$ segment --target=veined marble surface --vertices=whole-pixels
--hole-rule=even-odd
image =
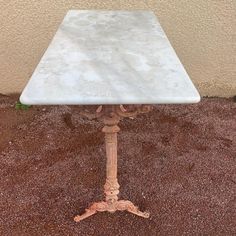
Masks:
[[[200,101],[200,97],[197,91],[186,72],[154,14],[149,11],[111,11],[89,10],[71,10],[65,17],[49,47],[45,53],[22,94],[20,100],[22,103],[31,105],[42,104],[155,104],[190,103],[195,103]]]

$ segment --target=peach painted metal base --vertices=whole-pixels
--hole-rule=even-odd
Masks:
[[[104,106],[100,106],[97,110],[95,114],[85,111],[81,112],[81,115],[85,116],[90,119],[100,119],[104,122],[105,126],[102,130],[105,134],[106,154],[107,158],[106,171],[106,182],[104,186],[105,197],[105,201],[94,203],[87,209],[84,214],[76,216],[74,219],[77,223],[82,220],[99,212],[105,212],[105,211],[113,213],[116,211],[127,211],[134,214],[145,218],[149,218],[149,213],[145,212],[141,212],[131,201],[125,200],[118,200],[119,188],[117,177],[117,134],[120,130],[118,124],[121,118],[126,117],[134,117],[140,113],[145,113],[151,111],[151,106],[143,105],[138,105],[128,106],[125,108],[121,105],[108,105]]]

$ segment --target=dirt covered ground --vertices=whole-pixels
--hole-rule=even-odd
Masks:
[[[27,111],[17,110],[13,108],[18,96],[0,96],[0,236],[85,235],[134,235],[176,235],[236,235],[236,103],[230,99],[204,99],[198,105],[165,105],[155,106],[154,111],[148,114],[138,116],[135,120],[125,119],[120,123],[121,131],[118,138],[119,169],[120,198],[131,200],[143,210],[148,210],[151,214],[151,219],[143,219],[125,212],[118,212],[114,214],[100,213],[79,223],[72,221],[75,215],[82,212],[91,202],[101,200],[103,196],[103,187],[105,179],[105,150],[101,123],[84,119],[79,116],[80,107],[58,106],[34,106]]]

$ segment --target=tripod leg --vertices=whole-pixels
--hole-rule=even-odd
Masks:
[[[84,211],[86,212],[81,215],[78,215],[75,217],[74,218],[75,221],[78,222],[91,216],[97,213],[98,212],[103,212],[108,210],[108,204],[105,202],[96,202],[98,203],[93,203],[89,208]]]

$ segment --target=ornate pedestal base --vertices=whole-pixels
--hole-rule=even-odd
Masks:
[[[118,210],[119,211],[127,211],[134,214],[145,218],[149,218],[149,213],[139,211],[138,207],[137,207],[131,202],[127,200],[120,200],[110,204],[107,202],[102,202],[94,203],[87,209],[86,210],[84,214],[76,216],[74,219],[77,223],[78,222],[88,217],[97,213],[98,212],[102,212],[107,211],[113,213]]]
[[[113,105],[109,106],[100,106],[94,115],[88,112],[82,112],[80,113],[90,119],[102,119],[105,125],[102,131],[105,133],[106,153],[107,157],[106,174],[107,175],[106,182],[104,187],[104,191],[106,196],[106,200],[98,203],[94,203],[86,210],[84,214],[76,216],[74,219],[77,223],[78,222],[98,212],[102,212],[107,211],[113,213],[118,210],[119,211],[127,211],[134,214],[145,218],[149,218],[149,213],[145,212],[141,212],[132,202],[125,200],[118,200],[119,188],[117,177],[117,134],[120,130],[117,125],[122,117],[133,117],[140,113],[145,113],[151,110],[151,106],[128,106],[129,110],[131,107],[131,111],[127,111],[122,105],[119,106]]]

